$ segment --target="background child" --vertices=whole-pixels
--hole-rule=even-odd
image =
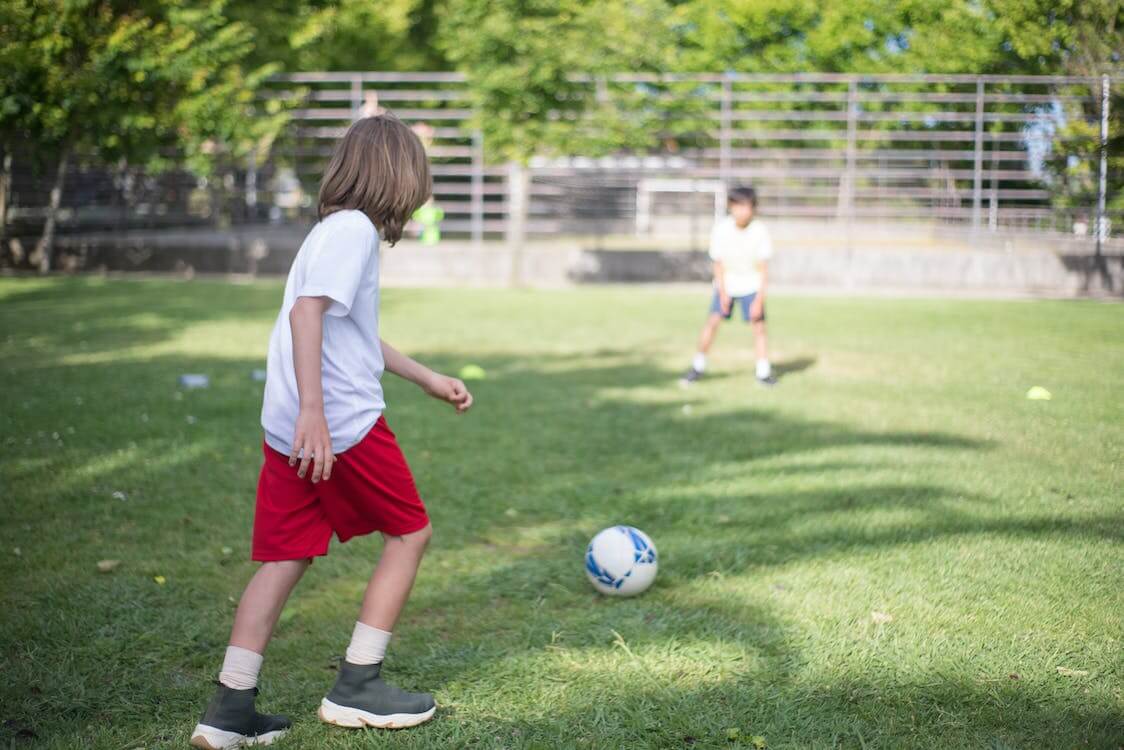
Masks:
[[[461,381],[435,373],[379,340],[379,239],[395,244],[411,214],[431,196],[431,179],[423,146],[416,135],[393,116],[382,114],[357,121],[338,144],[321,183],[318,224],[308,234],[293,263],[270,342],[262,418],[265,458],[259,478],[253,536],[253,559],[263,563],[246,587],[238,607],[217,690],[191,737],[192,746],[214,750],[248,744],[269,744],[291,727],[287,717],[258,714],[255,708],[256,685],[263,654],[287,598],[315,556],[326,555],[333,532],[342,543],[355,536],[381,531],[386,544],[369,582],[335,686],[321,704],[319,715],[324,722],[350,727],[408,727],[430,719],[436,709],[432,695],[405,692],[381,680],[381,665],[395,622],[408,597],[432,528],[404,457],[382,415],[385,404],[380,380],[384,369],[419,385],[425,392],[466,412],[473,399]]]
[[[728,216],[717,222],[713,230],[709,254],[713,261],[714,289],[709,315],[700,335],[698,349],[690,367],[681,380],[684,386],[699,380],[707,368],[707,355],[722,320],[730,320],[735,305],[740,308],[742,318],[751,324],[755,340],[756,378],[761,385],[770,386],[777,384],[768,358],[765,316],[765,302],[767,282],[767,262],[774,254],[768,229],[755,215],[757,200],[756,192],[750,187],[737,187],[728,192]]]

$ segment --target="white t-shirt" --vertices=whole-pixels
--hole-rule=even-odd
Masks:
[[[758,291],[761,284],[761,276],[757,265],[771,258],[773,254],[771,238],[767,229],[760,219],[754,219],[743,229],[739,228],[732,217],[728,216],[716,222],[713,229],[709,254],[712,260],[722,262],[724,270],[725,288],[728,295],[732,297],[748,296]]]
[[[377,421],[385,407],[380,379],[384,366],[379,337],[379,279],[378,232],[367,216],[359,210],[334,212],[313,227],[296,256],[287,279],[283,303],[272,332],[268,350],[267,373],[261,419],[267,445],[282,453],[290,454],[300,403],[294,365],[290,312],[299,297],[328,297],[333,301],[324,318],[321,373],[325,415],[334,453],[341,453],[359,442]]]

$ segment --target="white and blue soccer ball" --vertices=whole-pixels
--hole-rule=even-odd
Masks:
[[[647,535],[634,527],[620,525],[603,529],[589,542],[585,557],[586,573],[593,586],[603,594],[629,596],[640,594],[652,584],[658,571],[658,555],[655,545]]]

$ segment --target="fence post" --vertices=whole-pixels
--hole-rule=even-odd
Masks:
[[[7,221],[12,179],[11,180],[13,159],[11,147],[5,142],[0,150],[0,160],[2,160],[2,167],[0,167],[0,242],[6,239]],[[4,257],[7,251],[4,246],[0,246],[0,258]]]
[[[507,184],[508,202],[506,240],[511,260],[510,284],[514,287],[522,284],[522,259],[526,236],[526,224],[528,205],[529,175],[526,167],[517,161],[513,161],[508,164]]]
[[[471,237],[474,244],[480,244],[483,238],[484,210],[483,135],[481,130],[475,129],[472,134],[472,164],[471,187]]]
[[[991,232],[997,231],[998,211],[998,182],[996,175],[999,165],[998,155],[1000,146],[996,140],[994,133],[990,137],[991,147],[991,163],[990,186],[989,203],[988,226]]]
[[[984,82],[982,78],[978,78],[976,88],[975,134],[974,147],[974,169],[972,215],[972,230],[978,229],[981,221],[983,169],[983,135],[985,99]]]
[[[1099,173],[1095,230],[1095,255],[1099,259],[1102,254],[1103,245],[1108,233],[1106,210],[1107,184],[1107,165],[1110,93],[1110,79],[1106,73],[1101,79],[1101,111],[1100,134]]]
[[[251,151],[247,160],[247,169],[245,181],[245,203],[247,210],[248,217],[251,222],[256,219],[258,198],[257,185],[257,160],[255,151]]]
[[[605,77],[601,76],[596,78],[594,85],[595,91],[595,99],[598,104],[603,105],[607,104],[610,100],[607,82]]]
[[[350,90],[351,96],[351,115],[349,119],[354,121],[363,115],[361,111],[363,106],[362,89],[362,82],[361,75],[357,74],[351,77],[351,86]]]
[[[846,161],[845,171],[840,188],[839,204],[837,212],[841,218],[845,218],[848,224],[848,229],[854,217],[854,196],[856,176],[857,146],[857,120],[858,116],[857,79],[853,77],[848,81],[847,112],[847,128],[845,157]]]
[[[721,84],[720,141],[720,179],[726,187],[730,187],[732,146],[731,142],[732,118],[732,83],[727,73]]]
[[[640,179],[637,186],[636,203],[636,235],[644,235],[649,233],[651,228],[651,193],[647,186],[647,181],[644,179]]]

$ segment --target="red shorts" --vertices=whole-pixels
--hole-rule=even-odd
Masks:
[[[297,476],[297,467],[289,466],[288,457],[265,445],[265,457],[258,484],[253,534],[252,558],[257,561],[297,560],[326,555],[333,531],[341,542],[376,531],[397,536],[419,531],[430,522],[418,493],[411,472],[391,430],[381,417],[361,441],[338,456],[328,480],[313,484],[311,464],[304,480]]]

